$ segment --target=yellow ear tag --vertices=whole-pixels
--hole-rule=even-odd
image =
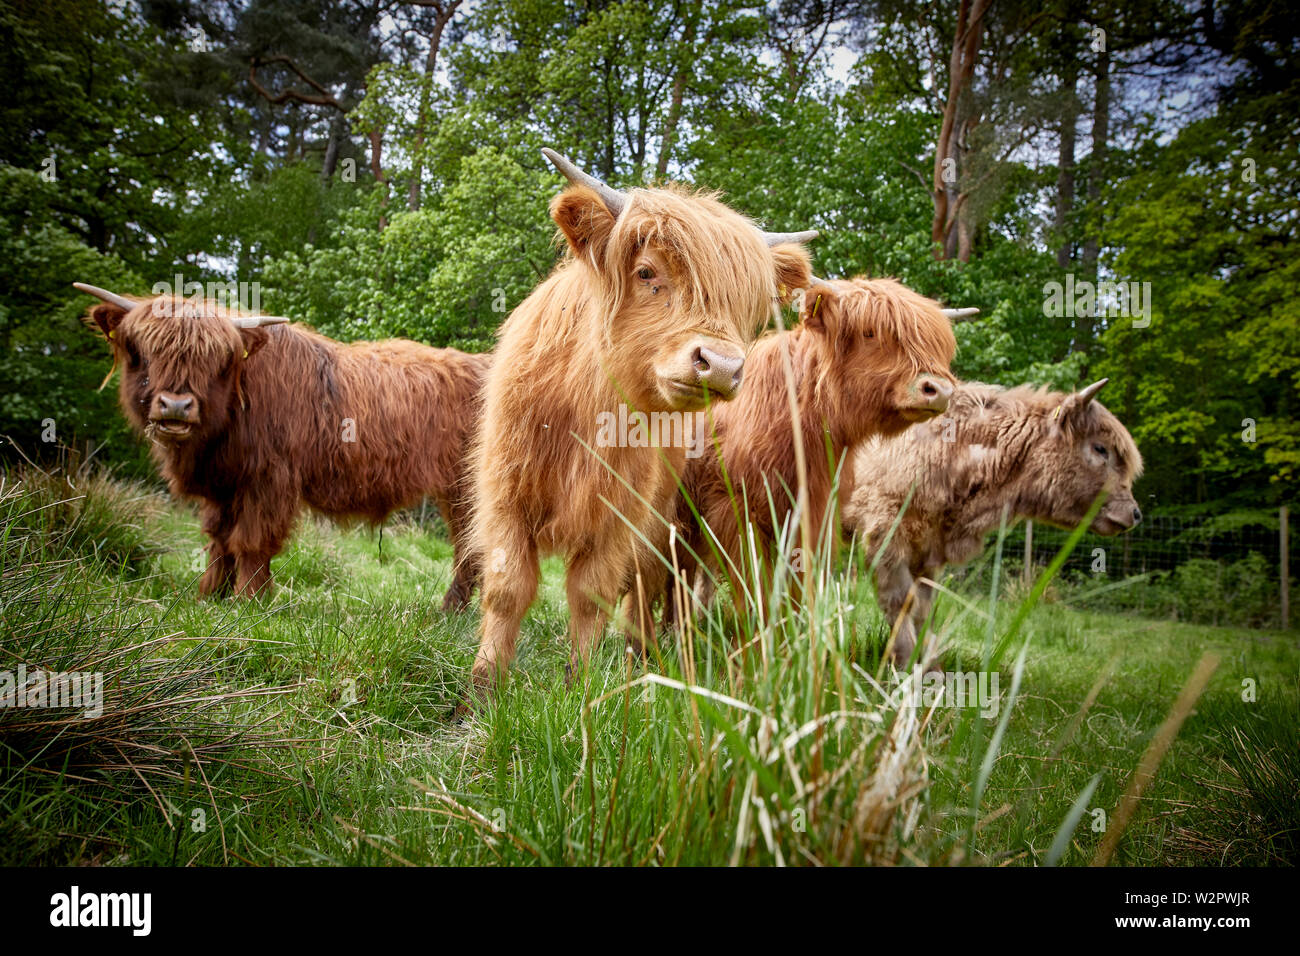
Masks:
[[[1062,405],[1058,405],[1054,411],[1052,416],[1053,420],[1058,420],[1060,416]]]
[[[110,330],[108,333],[108,338],[112,340],[115,336],[115,330]]]
[[[244,349],[243,354],[243,358],[247,359],[249,355],[248,351]]]

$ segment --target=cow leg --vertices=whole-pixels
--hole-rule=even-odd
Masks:
[[[237,597],[251,598],[268,594],[273,590],[273,582],[270,567],[271,560],[282,549],[282,542],[278,542],[273,546],[266,546],[253,550],[239,552],[235,555],[236,575],[236,586],[235,593]]]
[[[521,621],[536,595],[540,574],[536,544],[523,530],[517,528],[493,539],[500,543],[485,550],[486,563],[482,580],[480,642],[472,672],[472,682],[475,695],[486,698],[498,684],[514,659]]]
[[[877,569],[877,590],[878,600],[887,620],[896,631],[892,655],[895,665],[900,668],[905,667],[910,659],[916,644],[916,624],[907,606],[909,595],[913,593],[914,580],[910,571],[904,563],[891,561],[888,557],[882,557]]]
[[[204,501],[201,508],[201,518],[202,530],[210,539],[208,547],[209,564],[199,582],[199,593],[201,597],[212,596],[227,596],[233,587],[236,573],[236,561],[228,545],[229,523],[226,507],[217,502]]]
[[[621,614],[621,622],[629,647],[643,659],[657,643],[657,628],[654,609],[657,601],[666,596],[670,575],[660,555],[668,560],[669,530],[665,527],[656,527],[652,533],[652,546],[638,541],[634,546],[634,557]]]
[[[447,526],[453,549],[453,577],[443,601],[442,608],[444,612],[462,612],[469,605],[474,589],[478,586],[481,573],[481,562],[469,543],[470,504],[468,500],[458,498],[450,501],[439,501],[439,509]]]
[[[567,674],[570,681],[589,663],[591,652],[602,632],[608,615],[608,609],[615,605],[625,583],[625,562],[617,559],[612,549],[602,553],[589,551],[572,558],[566,576],[566,593],[570,616],[570,632],[572,648]]]
[[[941,567],[923,567],[912,571],[916,581],[915,588],[916,594],[911,611],[914,633],[920,634],[930,615],[936,595],[934,588],[927,584],[921,583],[921,577],[936,581]],[[942,666],[936,661],[926,661],[926,672],[942,672]]]
[[[236,568],[236,596],[249,598],[270,593],[272,587],[271,560],[280,553],[291,529],[296,509],[296,497],[291,493],[268,488],[259,488],[255,494],[251,493],[236,503],[236,522],[229,538],[229,547],[234,556]]]

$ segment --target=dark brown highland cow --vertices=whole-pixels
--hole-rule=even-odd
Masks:
[[[200,581],[200,593],[253,596],[271,587],[270,560],[278,554],[304,504],[332,518],[381,522],[394,510],[431,496],[447,522],[455,552],[455,573],[443,609],[464,608],[478,579],[478,566],[464,547],[469,519],[465,448],[478,419],[481,388],[490,358],[401,340],[342,344],[286,320],[231,314],[216,304],[168,297],[138,301],[78,283],[76,287],[103,300],[89,314],[111,343],[115,363],[121,367],[120,402],[129,423],[152,440],[152,452],[173,494],[199,500],[203,530],[209,537],[210,565]]]

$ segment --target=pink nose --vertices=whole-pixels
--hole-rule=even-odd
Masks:
[[[942,412],[946,410],[953,391],[952,384],[941,377],[935,375],[923,374],[915,379],[909,387],[913,394],[917,395],[921,400],[917,407],[936,412]]]
[[[195,399],[192,395],[174,395],[166,393],[159,393],[154,400],[151,418],[158,420],[190,421],[194,417],[196,404]]]
[[[695,349],[692,358],[698,384],[716,393],[723,398],[730,398],[738,392],[742,381],[744,361],[743,356],[728,356],[704,346]]]

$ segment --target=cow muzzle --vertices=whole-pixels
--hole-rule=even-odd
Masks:
[[[912,422],[926,421],[946,411],[953,391],[952,382],[939,375],[926,373],[918,376],[906,386],[906,399],[899,405],[902,416]]]
[[[1107,536],[1119,534],[1130,530],[1140,523],[1142,516],[1140,509],[1132,497],[1108,502],[1094,520],[1090,530],[1096,533]]]
[[[678,358],[671,373],[661,375],[663,389],[669,396],[676,407],[702,407],[711,395],[719,400],[730,400],[739,392],[743,378],[744,354],[738,347],[715,343],[697,343],[684,351]]]
[[[149,418],[149,429],[153,437],[168,440],[182,440],[189,437],[200,421],[197,397],[189,394],[177,394],[161,392],[156,395],[151,404]]]

